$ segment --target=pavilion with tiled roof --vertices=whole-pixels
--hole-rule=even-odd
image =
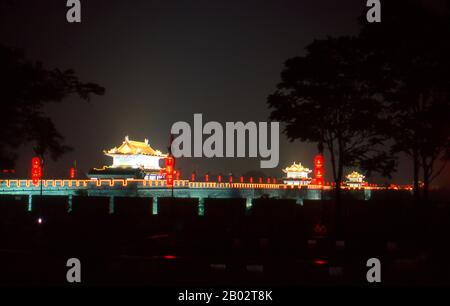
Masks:
[[[137,169],[143,174],[143,177],[149,179],[159,179],[161,176],[161,160],[166,158],[169,154],[165,154],[158,150],[153,149],[146,138],[143,142],[132,140],[131,141],[127,135],[121,145],[108,150],[103,150],[104,154],[113,158],[113,164],[108,167],[104,167],[100,169],[92,169],[88,176],[93,178],[98,177],[113,177],[118,176],[120,171],[120,176],[130,176],[134,177]]]
[[[146,155],[153,156],[166,157],[167,155],[158,150],[154,150],[149,144],[147,138],[142,142],[131,140],[126,136],[123,142],[119,147],[115,147],[109,150],[104,151],[105,155],[114,157],[116,155]]]

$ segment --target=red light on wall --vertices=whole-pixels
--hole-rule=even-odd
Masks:
[[[262,177],[259,177],[259,183],[262,184]]]
[[[191,181],[194,182],[196,177],[196,176],[194,171],[191,175]]]
[[[219,183],[223,180],[222,179],[221,175],[219,175],[217,176],[217,180]]]
[[[179,180],[181,175],[179,170],[174,172],[176,173],[175,174],[176,180]]]
[[[166,174],[166,185],[168,188],[172,188],[173,186],[173,174]]]
[[[323,265],[327,264],[327,261],[320,259],[314,259],[313,262],[314,264],[319,265]]]
[[[270,184],[271,182],[270,176],[268,179],[267,177],[267,184]]]
[[[75,179],[76,177],[76,171],[75,167],[71,167],[70,170],[70,179]]]
[[[229,179],[229,183],[233,183],[233,178],[230,174]]]
[[[172,188],[173,187],[174,175],[174,169],[175,161],[173,157],[174,156],[168,155],[165,160],[166,172],[166,185],[168,188]]]
[[[324,175],[323,177],[324,171],[324,158],[322,154],[319,154],[315,156],[314,161],[314,182],[315,184],[323,186],[324,184]]]
[[[164,255],[163,258],[164,259],[170,260],[178,258],[174,255]]]
[[[328,230],[326,225],[322,224],[320,222],[318,223],[314,226],[314,230],[315,234],[322,235],[323,235],[327,234]]]
[[[249,181],[251,182],[249,183],[253,183],[253,177],[250,177]]]
[[[244,181],[244,177],[242,176],[240,176],[240,183],[243,183]]]
[[[32,183],[35,185],[37,185],[42,177],[42,172],[41,159],[38,157],[33,157],[32,160],[31,171],[31,175]]]
[[[209,182],[209,175],[207,174],[205,174],[205,181],[208,182]]]
[[[276,178],[273,178],[272,181],[273,184],[276,184]]]

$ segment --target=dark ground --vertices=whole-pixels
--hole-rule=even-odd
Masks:
[[[250,286],[349,285],[366,286],[367,260],[373,257],[381,260],[382,285],[450,285],[450,238],[450,202],[440,201],[416,204],[411,200],[383,200],[363,201],[345,200],[342,234],[336,238],[334,220],[334,205],[332,201],[305,201],[303,207],[288,200],[257,199],[250,211],[245,211],[245,199],[206,199],[204,216],[198,216],[196,199],[160,199],[158,215],[152,215],[151,200],[135,198],[116,198],[114,214],[109,214],[108,198],[73,198],[73,212],[67,213],[64,199],[59,197],[44,197],[40,203],[36,203],[33,212],[27,212],[26,197],[2,196],[0,200],[0,285],[66,285],[67,259],[73,257],[80,259],[82,267],[82,285],[105,285]],[[336,244],[336,240],[343,240],[344,244]],[[42,218],[42,224],[38,224],[38,218]]]

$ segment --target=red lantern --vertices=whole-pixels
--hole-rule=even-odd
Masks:
[[[195,176],[196,176],[194,171],[191,175],[191,181],[194,182],[195,182]]]
[[[70,170],[70,179],[75,179],[76,177],[76,171],[75,167],[71,167]]]
[[[165,168],[166,181],[166,185],[168,188],[172,188],[173,187],[174,179],[174,167],[175,161],[173,157],[173,156],[170,155],[166,157],[165,162],[166,170]]]
[[[42,162],[40,158],[38,157],[34,157],[32,158],[31,173],[32,183],[35,185],[37,185],[42,177]]]
[[[319,154],[315,156],[314,161],[314,180],[315,184],[323,186],[324,184],[324,159],[322,154]]]

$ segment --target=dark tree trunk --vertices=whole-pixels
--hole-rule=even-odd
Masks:
[[[427,201],[429,196],[430,178],[431,173],[430,168],[430,166],[426,164],[426,160],[424,158],[423,161],[423,192],[422,196],[424,201]]]
[[[428,175],[424,175],[424,179],[423,192],[423,198],[426,202],[428,200],[429,194],[429,177]]]
[[[342,226],[342,205],[341,192],[342,194],[341,185],[342,183],[339,179],[335,181],[336,186],[335,187],[335,234],[338,239],[342,236],[342,231],[343,233]]]
[[[417,150],[415,150],[414,149],[412,159],[413,157],[413,180],[414,178],[413,192],[415,200],[420,200],[420,196],[419,179],[419,158]]]
[[[336,185],[335,190],[335,208],[336,212],[335,213],[336,217],[335,219],[336,225],[335,223],[336,229],[336,238],[339,239],[342,237],[343,231],[343,209],[342,196],[342,192],[341,185],[342,187],[343,168],[344,160],[341,148],[338,162],[338,166],[337,177],[335,181]]]

